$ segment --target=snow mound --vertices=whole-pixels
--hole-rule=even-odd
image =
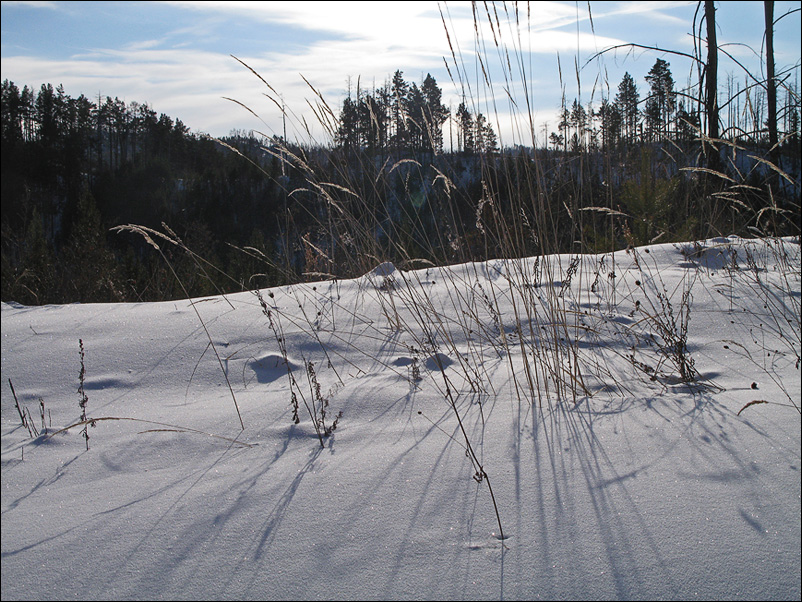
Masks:
[[[363,276],[372,286],[379,290],[390,290],[394,288],[394,284],[398,271],[393,263],[388,261],[380,264]]]
[[[377,278],[389,276],[394,274],[397,272],[396,268],[393,263],[388,261],[382,263],[377,266],[367,274],[368,277]]]
[[[431,371],[441,371],[453,364],[455,362],[450,357],[442,353],[438,352],[427,358],[425,364],[426,368]]]
[[[270,383],[287,376],[288,370],[291,371],[298,369],[299,365],[289,359],[285,359],[281,354],[269,353],[260,358],[256,358],[250,361],[248,365],[255,375],[259,383]]]

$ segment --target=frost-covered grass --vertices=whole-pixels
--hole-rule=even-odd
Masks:
[[[798,599],[800,595],[800,250],[799,240],[722,238],[694,244],[649,246],[605,255],[548,256],[405,271],[384,263],[358,279],[317,282],[218,297],[165,303],[28,307],[2,304],[2,598],[7,599],[687,599]],[[22,411],[39,434],[22,425],[10,384]],[[89,425],[81,422],[80,389]]]

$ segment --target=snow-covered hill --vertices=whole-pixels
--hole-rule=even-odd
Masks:
[[[313,283],[212,298],[148,304],[43,306],[2,305],[2,599],[53,599],[798,599],[800,593],[800,241],[729,239],[682,245],[659,245],[606,255],[491,262],[407,272],[386,263],[357,280]],[[79,424],[81,388],[92,425]]]

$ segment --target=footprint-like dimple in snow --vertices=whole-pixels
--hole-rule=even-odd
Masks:
[[[285,360],[282,355],[274,354],[268,354],[260,358],[255,358],[249,361],[248,366],[255,374],[258,382],[263,383],[270,383],[286,375],[288,370],[296,370],[299,366],[291,360]]]
[[[130,386],[130,383],[126,382],[124,379],[111,376],[104,376],[100,377],[94,376],[89,376],[83,384],[84,389],[89,390],[101,390],[115,388],[126,388]]]
[[[454,361],[449,357],[439,352],[437,352],[428,358],[425,363],[426,368],[433,371],[441,371],[454,363]]]

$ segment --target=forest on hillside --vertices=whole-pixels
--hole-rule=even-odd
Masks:
[[[27,304],[161,300],[278,285],[305,279],[353,277],[388,259],[401,267],[460,262],[523,254],[607,252],[638,244],[699,239],[715,235],[774,236],[800,233],[800,99],[792,69],[759,82],[728,77],[725,92],[704,95],[703,81],[677,88],[669,62],[659,57],[641,85],[627,72],[611,97],[594,104],[564,103],[560,121],[543,146],[502,146],[490,120],[466,97],[454,112],[443,104],[441,87],[431,75],[411,83],[399,69],[378,89],[349,89],[340,107],[319,106],[319,119],[329,134],[330,144],[311,146],[253,132],[233,132],[222,140],[191,132],[179,119],[157,113],[146,104],[107,98],[70,97],[61,86],[45,83],[38,89],[2,82],[2,300]],[[136,231],[115,228],[130,223],[146,228]]]

